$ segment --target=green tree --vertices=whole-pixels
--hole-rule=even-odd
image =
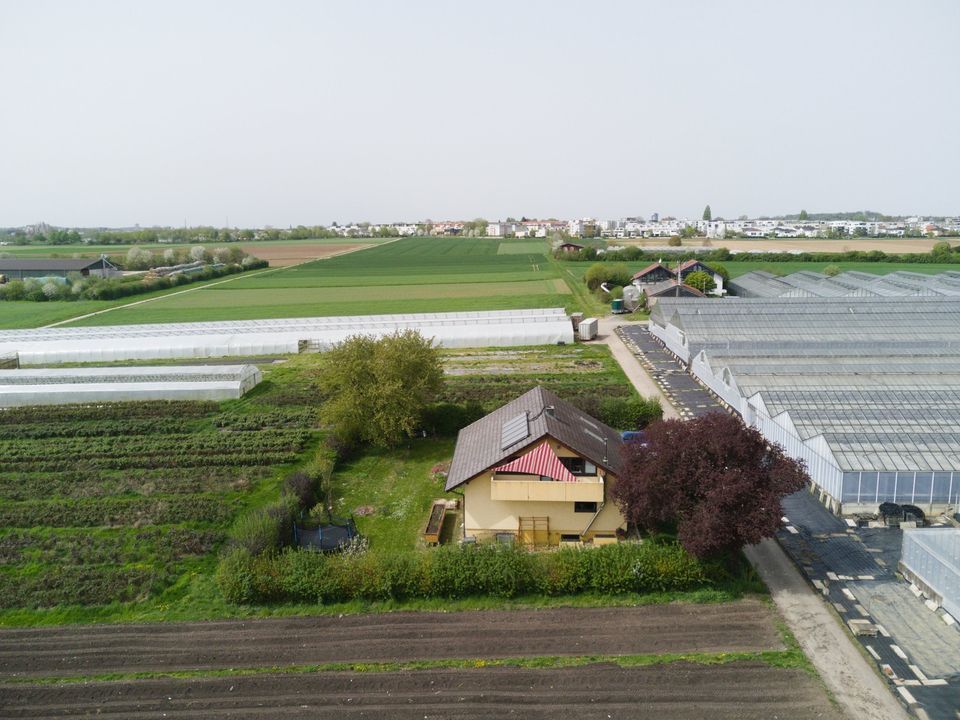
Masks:
[[[799,214],[799,220],[803,221],[804,220],[808,220],[809,216],[807,211],[804,209],[802,209]]]
[[[703,221],[712,221],[712,213],[711,208],[709,204],[707,204],[703,212],[702,217]]]
[[[631,273],[624,267],[607,263],[596,263],[589,268],[584,276],[584,280],[590,290],[596,290],[601,284],[606,283],[613,286],[623,287],[631,283],[632,277]]]
[[[685,277],[684,283],[705,293],[709,292],[715,289],[716,285],[714,280],[711,275],[703,271],[695,271]]]
[[[352,336],[325,354],[320,386],[327,399],[321,412],[324,422],[332,426],[336,435],[346,442],[363,442],[382,447],[395,447],[417,430],[424,409],[436,400],[444,382],[440,352],[429,340],[412,329],[377,339],[366,336]]]
[[[952,249],[948,241],[940,241],[935,244],[931,250],[931,256],[940,261],[948,261],[951,259]]]
[[[831,264],[824,268],[823,273],[824,274],[829,277],[833,277],[841,273],[841,269],[836,265]]]

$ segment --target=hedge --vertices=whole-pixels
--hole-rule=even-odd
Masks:
[[[493,596],[507,598],[529,594],[568,595],[591,591],[601,593],[634,593],[688,590],[712,584],[703,565],[677,545],[623,543],[595,548],[564,548],[548,553],[533,553],[517,547],[492,545],[450,546],[400,553],[354,552],[335,555],[325,555],[288,548],[282,552],[253,555],[241,547],[230,548],[222,557],[216,573],[217,584],[227,601],[238,604],[281,602],[335,603],[356,600],[366,601]]]

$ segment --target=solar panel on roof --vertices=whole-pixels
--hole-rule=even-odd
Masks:
[[[529,426],[527,413],[525,412],[503,423],[501,434],[501,449],[505,449],[526,438],[529,437]]]

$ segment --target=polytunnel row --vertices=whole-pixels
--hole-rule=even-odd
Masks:
[[[238,398],[257,385],[263,379],[260,371],[255,365],[228,365],[222,366],[202,365],[198,366],[163,366],[18,369],[0,372],[0,408],[6,408],[38,405],[157,400],[210,400],[219,401]]]
[[[254,356],[297,353],[306,350],[323,350],[353,335],[382,336],[409,329],[417,331],[444,347],[483,347],[573,343],[572,325],[563,308],[520,310],[286,319],[42,329],[0,331],[0,354],[17,352],[21,365],[134,360]]]

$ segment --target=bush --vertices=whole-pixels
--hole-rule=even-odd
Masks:
[[[254,602],[259,599],[254,591],[254,576],[252,564],[252,557],[246,549],[241,547],[231,547],[220,558],[215,575],[215,581],[222,595],[228,602],[236,604],[248,604]]]
[[[602,283],[606,283],[610,285],[623,287],[631,283],[632,279],[632,275],[626,268],[619,266],[606,263],[598,263],[591,266],[584,275],[584,279],[589,289],[594,290],[598,289]]]
[[[841,273],[841,269],[836,265],[832,264],[823,269],[823,274],[829,277],[833,277]]]
[[[296,499],[301,510],[310,508],[317,502],[316,483],[315,478],[302,471],[298,471],[287,477],[284,483],[284,488],[287,493]]]
[[[658,398],[643,398],[636,395],[628,398],[606,397],[600,399],[597,416],[601,421],[614,428],[621,430],[639,430],[653,422],[662,419],[663,411]]]
[[[245,549],[250,555],[256,556],[282,547],[291,543],[294,517],[297,510],[296,499],[286,495],[275,503],[244,514],[237,518],[229,534],[232,543]]]
[[[713,582],[702,564],[676,544],[624,543],[593,548],[562,548],[550,553],[533,553],[519,547],[489,544],[474,546],[446,546],[420,551],[377,553],[363,551],[328,555],[288,549],[281,553],[250,554],[245,548],[232,547],[223,554],[216,575],[217,584],[227,601],[238,604],[271,601],[338,603],[352,601],[402,600],[416,598],[464,598],[474,596],[515,597],[527,594],[570,595],[584,592],[619,593],[690,590]]]
[[[435,435],[446,436],[453,436],[461,429],[481,418],[486,414],[483,407],[478,401],[469,401],[462,403],[440,402],[428,406],[423,412],[421,422],[423,429]]]
[[[677,247],[682,246],[682,239],[678,236],[671,236],[668,241],[668,245],[672,247]]]

